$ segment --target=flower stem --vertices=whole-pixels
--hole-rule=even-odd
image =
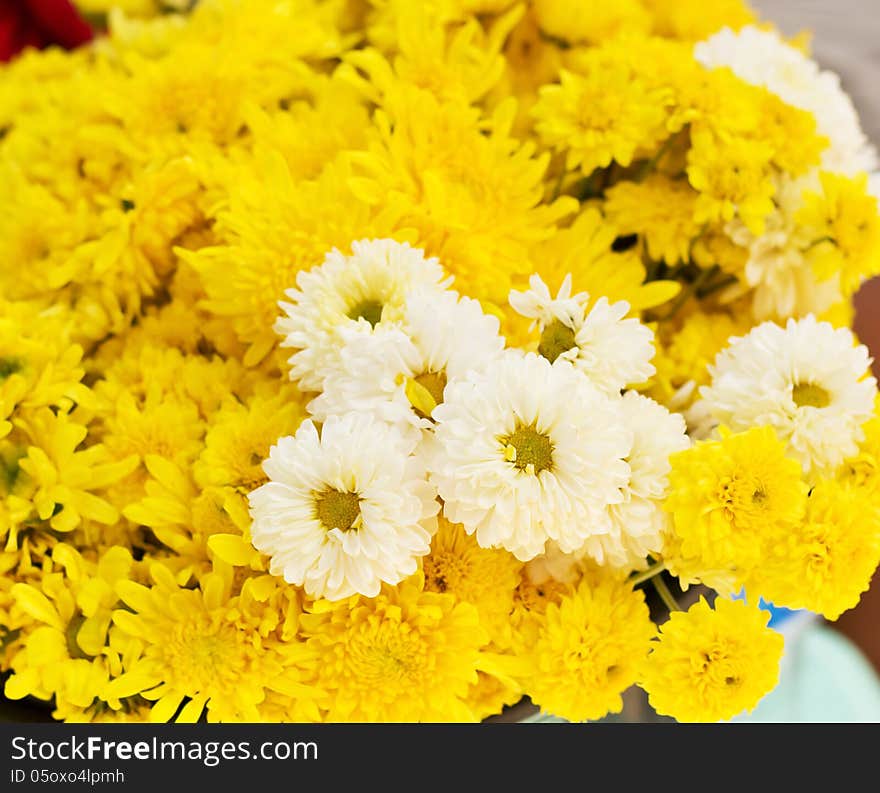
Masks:
[[[638,574],[634,576],[630,579],[630,583],[635,587],[661,573],[666,569],[664,562],[657,562]]]
[[[651,581],[657,592],[670,612],[681,610],[681,608],[664,580],[663,581],[662,576],[654,576]]]

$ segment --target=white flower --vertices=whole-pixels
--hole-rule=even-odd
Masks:
[[[411,454],[412,446],[394,428],[367,415],[353,414],[329,417],[319,432],[311,420],[304,421],[293,437],[283,437],[273,446],[263,467],[270,481],[249,494],[253,545],[270,557],[270,573],[303,588],[310,597],[338,600],[357,593],[370,597],[378,595],[382,583],[396,584],[416,571],[419,558],[429,551],[439,505],[418,459]]]
[[[877,170],[877,153],[862,130],[857,112],[851,99],[842,88],[839,76],[833,72],[820,70],[818,64],[799,50],[785,42],[777,33],[748,25],[737,32],[724,28],[705,41],[696,44],[694,52],[697,61],[710,68],[728,67],[745,82],[765,87],[788,104],[812,113],[816,119],[818,131],[829,139],[830,144],[822,156],[822,168],[853,175],[863,171]]]
[[[606,297],[601,297],[587,314],[585,309],[589,299],[587,293],[571,294],[571,276],[566,277],[555,299],[551,298],[548,288],[538,274],[530,277],[530,289],[523,292],[511,290],[508,301],[519,314],[534,319],[541,330],[538,352],[552,363],[558,360],[568,361],[588,376],[595,385],[608,392],[617,393],[628,385],[644,382],[656,372],[650,361],[654,357],[653,332],[636,318],[624,319],[631,308],[625,300],[610,304]]]
[[[734,338],[729,346],[720,352],[709,369],[713,380],[699,390],[715,422],[740,432],[757,425],[772,425],[806,472],[831,472],[847,457],[854,455],[863,436],[861,426],[872,416],[877,381],[868,374],[870,360],[866,346],[856,345],[853,333],[847,328],[835,328],[828,322],[819,322],[812,315],[800,320],[790,319],[784,328],[769,321],[754,328],[744,337]]]
[[[743,273],[745,282],[753,289],[753,310],[756,317],[760,320],[822,313],[843,299],[840,290],[839,277],[835,276],[825,281],[819,282],[804,255],[814,241],[807,229],[796,223],[796,215],[802,205],[804,192],[808,190],[818,191],[822,189],[818,179],[813,174],[796,180],[785,177],[779,180],[774,211],[767,217],[764,234],[756,236],[737,218],[726,225],[725,230],[734,243],[748,250],[749,255]]]
[[[463,525],[483,547],[503,547],[524,562],[543,552],[547,539],[556,541],[564,553],[580,548],[591,534],[610,531],[607,504],[619,502],[630,472],[624,459],[632,449],[632,435],[622,422],[618,398],[612,399],[596,389],[582,373],[569,365],[557,366],[536,355],[508,351],[484,369],[446,386],[445,401],[434,410],[435,427],[433,447],[428,458],[430,476],[444,502],[445,517]]]
[[[305,391],[320,391],[325,377],[338,363],[341,329],[346,328],[368,333],[377,326],[398,322],[402,319],[406,295],[416,288],[442,289],[449,284],[436,257],[426,258],[423,251],[390,239],[353,241],[351,256],[346,256],[335,248],[327,254],[324,263],[297,275],[297,287],[286,291],[289,302],[278,303],[287,314],[276,321],[274,328],[283,338],[281,346],[298,350],[289,358],[290,376]]]
[[[632,448],[627,458],[630,469],[629,481],[622,487],[623,500],[608,507],[612,530],[606,534],[597,534],[589,538],[579,553],[591,557],[601,564],[630,569],[644,566],[646,555],[660,552],[666,525],[666,514],[662,508],[662,502],[667,493],[671,454],[686,449],[690,445],[683,417],[669,410],[647,397],[630,390],[620,401],[626,427],[634,434]]]
[[[330,415],[354,410],[370,412],[384,421],[395,424],[418,439],[422,429],[433,425],[429,419],[434,405],[442,402],[445,387],[471,370],[482,368],[499,355],[504,346],[497,318],[484,314],[477,300],[461,298],[453,291],[417,290],[406,297],[401,325],[378,327],[372,334],[344,331],[339,366],[325,377],[323,392],[309,404],[309,411],[320,420]]]

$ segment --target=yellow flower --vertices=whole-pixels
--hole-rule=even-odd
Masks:
[[[689,260],[691,243],[701,230],[694,219],[694,213],[697,194],[684,180],[674,180],[661,174],[653,174],[641,182],[621,181],[608,190],[603,208],[608,218],[623,235],[637,234],[642,236],[651,259],[672,265]]]
[[[56,707],[88,708],[97,700],[105,700],[105,688],[114,665],[105,653],[111,610],[118,603],[114,585],[128,576],[132,565],[132,555],[124,548],[111,548],[94,563],[87,561],[70,545],[58,543],[45,563],[41,579],[31,584],[17,583],[12,588],[12,596],[17,607],[31,618],[31,623],[22,630],[25,635],[22,648],[12,659],[13,674],[7,682],[5,694],[14,700],[29,695],[42,699],[54,698]]]
[[[273,387],[273,393],[254,395],[245,405],[236,400],[228,400],[211,418],[203,449],[193,467],[194,480],[202,487],[230,487],[245,495],[268,480],[262,468],[263,461],[268,458],[270,448],[279,438],[294,434],[305,414],[302,397],[292,384]]]
[[[739,315],[735,317],[725,312],[709,312],[705,310],[695,310],[674,323],[659,323],[657,354],[653,362],[656,368],[656,373],[647,392],[651,397],[675,410],[686,408],[698,395],[699,386],[708,384],[711,379],[707,368],[715,359],[718,352],[727,345],[731,337],[745,334],[751,327],[750,318]]]
[[[391,63],[373,48],[351,50],[345,57],[345,65],[340,72],[348,80],[357,80],[350,66],[367,74],[381,94],[390,88],[394,77],[409,85],[428,92],[443,102],[469,104],[478,101],[499,80],[504,68],[504,61],[499,52],[507,34],[520,15],[518,8],[496,20],[485,30],[475,17],[464,17],[461,24],[449,27],[436,18],[439,9],[425,3],[398,2],[389,3],[395,10],[393,47],[396,53]],[[368,94],[373,92],[365,85]]]
[[[755,21],[755,14],[745,0],[717,0],[708,4],[700,0],[641,0],[644,5],[650,9],[654,17],[653,22],[655,31],[660,35],[692,41],[702,40],[726,26],[736,30]]]
[[[53,406],[67,412],[76,404],[91,404],[90,390],[80,382],[85,372],[82,363],[83,348],[70,342],[74,314],[58,307],[45,307],[33,301],[0,302],[0,416],[0,437],[12,430],[12,423],[4,420],[19,412],[41,407]]]
[[[136,524],[150,527],[156,538],[176,554],[165,563],[175,569],[178,582],[184,586],[194,574],[196,578],[210,570],[209,542],[215,535],[238,535],[249,528],[250,522],[246,514],[243,521],[239,510],[229,502],[238,501],[236,494],[222,488],[209,487],[200,492],[187,473],[171,461],[157,455],[148,455],[144,462],[150,477],[144,485],[145,497],[123,509],[123,516]],[[249,550],[257,557],[256,551]]]
[[[480,720],[500,714],[505,707],[513,705],[520,701],[523,695],[522,686],[478,670],[478,679],[476,683],[472,683],[465,698],[466,705],[472,710],[475,720]]]
[[[652,84],[618,58],[615,62],[600,46],[580,63],[581,74],[562,69],[559,83],[545,86],[540,90],[540,97],[532,112],[536,119],[535,128],[542,142],[565,154],[566,167],[570,170],[578,169],[587,177],[597,168],[607,168],[613,161],[628,167],[640,153],[653,151],[669,134],[667,127],[667,108],[673,105],[673,95],[670,89]]]
[[[880,274],[880,214],[876,197],[869,193],[866,174],[850,177],[822,171],[820,175],[821,192],[806,191],[803,204],[796,220],[808,229],[813,241],[805,255],[819,280],[825,280],[839,274],[841,285],[846,295],[854,293],[865,278]]]
[[[858,454],[846,460],[839,470],[838,477],[842,485],[855,488],[866,496],[880,496],[880,412],[875,407],[875,415],[863,425],[864,439],[859,445]],[[880,509],[880,499],[876,504]]]
[[[581,290],[589,294],[591,304],[604,295],[610,302],[627,301],[634,315],[667,302],[680,291],[680,285],[674,281],[659,280],[646,282],[646,271],[640,255],[635,251],[615,252],[613,248],[618,232],[614,225],[605,220],[599,210],[591,206],[585,206],[571,225],[561,229],[548,240],[535,246],[532,257],[536,263],[535,270],[547,284],[552,294],[556,294],[567,274],[571,274],[573,283]],[[527,343],[529,322],[511,310],[505,313],[505,333],[513,345]],[[515,281],[515,288],[527,288],[524,278],[522,282]]]
[[[594,2],[571,3],[564,0],[535,0],[534,9],[540,29],[546,34],[569,43],[584,43],[599,44],[622,33],[648,33],[651,26],[651,17],[639,0],[620,0],[614,3]]]
[[[642,660],[647,654],[655,630],[642,591],[634,589],[622,578],[605,574],[593,574],[585,577],[573,592],[563,595],[560,602],[549,604],[531,654],[535,667],[526,684],[527,693],[542,710],[572,721],[594,720],[622,710],[621,693],[635,683]]]
[[[384,207],[398,217],[397,227],[414,229],[427,254],[437,256],[455,279],[456,288],[466,295],[504,305],[514,277],[524,277],[534,269],[530,251],[534,244],[552,237],[557,221],[576,210],[576,200],[567,196],[543,204],[543,178],[549,162],[549,155],[536,156],[533,142],[522,143],[510,134],[516,110],[514,101],[503,102],[484,120],[476,108],[440,102],[427,92],[400,85],[390,92],[383,112],[375,117],[376,139],[368,152],[354,155],[359,177],[351,183],[359,199],[372,207]]]
[[[672,531],[681,546],[674,548],[675,556],[665,554],[667,566],[675,573],[680,559],[688,567],[701,565],[708,569],[730,569],[741,580],[762,562],[765,549],[787,535],[804,514],[807,487],[801,478],[801,468],[797,461],[785,456],[785,447],[770,426],[763,426],[733,435],[722,428],[721,439],[716,441],[699,441],[691,448],[671,456],[670,491],[664,507],[672,516]]]
[[[519,574],[522,564],[506,551],[481,548],[474,537],[465,533],[462,525],[451,523],[441,516],[438,531],[432,540],[431,551],[422,561],[426,591],[448,593],[476,607],[482,624],[495,642],[502,642],[509,633],[509,618],[514,606],[514,592],[519,582]]]
[[[140,405],[130,392],[123,392],[104,421],[104,446],[117,459],[132,455],[144,458],[150,454],[157,454],[181,464],[187,464],[195,460],[201,450],[204,426],[192,401],[160,396],[154,391]]]
[[[808,498],[805,519],[785,537],[773,545],[763,562],[754,572],[750,590],[781,606],[810,609],[833,621],[858,603],[862,593],[867,590],[873,574],[880,563],[880,515],[872,491],[842,486],[833,480],[821,480],[813,487]]]
[[[107,684],[106,699],[116,708],[118,699],[139,694],[154,703],[149,717],[152,722],[196,722],[207,708],[208,721],[259,721],[259,707],[269,690],[291,697],[314,699],[314,692],[302,683],[302,664],[309,653],[302,641],[283,641],[276,632],[277,613],[272,602],[261,599],[262,580],[245,581],[240,594],[234,594],[231,568],[221,566],[202,577],[198,589],[180,589],[170,571],[157,562],[151,566],[152,588],[124,580],[116,586],[120,599],[131,609],[112,612],[118,643],[124,637],[137,641],[138,650],[123,655],[124,673]]]
[[[375,598],[368,599],[357,596],[339,603],[320,601],[300,618],[308,646],[314,653],[313,684],[328,694],[327,721],[403,722],[430,721],[474,721],[476,716],[466,703],[470,685],[476,683],[480,649],[488,640],[474,605],[458,601],[452,595],[421,591],[420,581],[411,579],[393,588],[388,588]]]
[[[285,290],[294,287],[297,271],[319,265],[332,247],[347,249],[353,240],[394,236],[393,213],[381,202],[373,209],[357,199],[348,186],[352,175],[350,165],[344,157],[326,165],[317,180],[296,181],[280,152],[262,150],[241,164],[218,159],[216,163],[226,194],[218,206],[214,230],[218,242],[195,251],[178,250],[179,255],[199,273],[207,297],[202,307],[232,328],[247,350],[241,361],[248,368],[264,360],[280,341],[273,328]]]
[[[740,601],[733,601],[718,597],[712,609],[703,597],[685,612],[674,611],[667,622],[660,626],[660,633],[645,663],[639,683],[648,693],[651,706],[660,714],[670,716],[681,722],[715,722],[732,718],[742,712],[751,710],[778,683],[779,667],[784,642],[781,635],[767,627],[769,613]]]
[[[84,517],[105,524],[113,524],[120,518],[117,509],[93,492],[113,484],[131,473],[139,463],[136,455],[113,459],[102,444],[95,444],[79,449],[87,434],[87,428],[62,413],[55,415],[48,408],[37,411],[27,425],[27,431],[31,442],[26,455],[19,460],[19,466],[31,479],[36,487],[33,502],[40,520],[48,521],[52,529],[62,532],[72,531]]]
[[[707,130],[700,128],[692,132],[692,147],[688,155],[687,175],[691,185],[700,193],[695,206],[695,219],[698,223],[726,221],[739,217],[754,234],[759,235],[763,232],[766,217],[774,210],[773,198],[776,190],[770,165],[773,152],[768,144],[740,136],[723,140]]]

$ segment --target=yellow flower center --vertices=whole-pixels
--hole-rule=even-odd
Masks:
[[[415,682],[427,671],[427,650],[420,633],[407,624],[384,621],[366,625],[361,633],[350,641],[347,648],[346,657],[350,673],[362,683],[386,683],[390,681],[410,679]]]
[[[459,555],[449,551],[443,552],[433,552],[427,556],[423,557],[423,567],[425,579],[425,590],[444,593],[448,590],[457,591],[457,586],[468,574],[469,566],[466,560]]]
[[[574,330],[566,325],[561,321],[556,319],[545,327],[541,335],[538,352],[552,363],[562,354],[576,346]]]
[[[373,327],[381,321],[383,309],[383,302],[373,299],[364,299],[359,302],[349,311],[348,316],[350,319],[357,320],[361,318],[366,319],[370,324]]]
[[[792,387],[792,399],[798,407],[808,407],[822,408],[827,407],[830,403],[831,399],[828,391],[822,387],[812,383],[803,383],[799,382]]]
[[[501,439],[504,450],[505,459],[519,469],[536,475],[542,471],[552,468],[552,461],[553,445],[548,435],[538,432],[534,425],[518,427],[511,435]]]
[[[162,654],[168,669],[174,669],[175,679],[191,693],[217,691],[236,680],[246,665],[251,653],[234,627],[227,624],[220,624],[208,619],[180,620],[173,626],[163,647]]]
[[[318,519],[327,531],[335,528],[345,531],[351,530],[360,516],[360,497],[355,493],[330,489],[315,496],[316,511]]]

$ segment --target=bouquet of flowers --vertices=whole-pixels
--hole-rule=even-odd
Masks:
[[[80,8],[106,21],[106,32],[74,51],[28,49],[0,70],[0,662],[7,698],[42,702],[54,719],[70,721],[474,721],[527,697],[544,711],[574,721],[620,712],[623,692],[639,685],[656,711],[682,721],[724,721],[752,708],[777,683],[783,644],[758,599],[835,618],[858,602],[880,560],[880,413],[868,353],[851,332],[851,297],[864,279],[880,272],[877,159],[837,78],[810,59],[807,39],[786,40],[739,0],[589,0],[204,0],[194,3],[88,1]]]

